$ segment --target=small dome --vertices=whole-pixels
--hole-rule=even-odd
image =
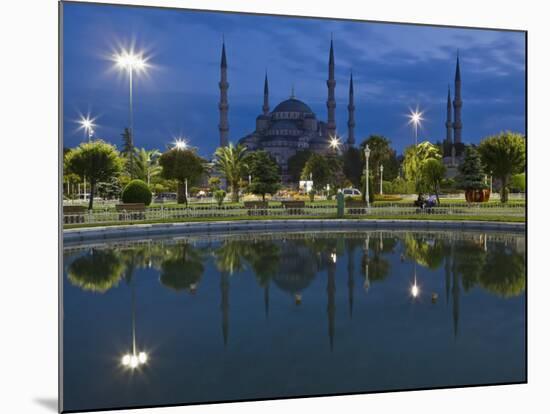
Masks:
[[[293,112],[312,113],[311,109],[308,105],[301,101],[294,98],[290,98],[280,103],[274,108],[273,112]]]

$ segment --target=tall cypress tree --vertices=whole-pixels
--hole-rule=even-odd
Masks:
[[[482,165],[480,155],[476,148],[472,146],[466,146],[464,161],[458,166],[459,174],[456,180],[459,188],[466,190],[476,190],[488,188],[488,186],[485,180],[485,176]]]

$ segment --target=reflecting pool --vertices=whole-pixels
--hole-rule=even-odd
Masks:
[[[526,380],[525,263],[525,239],[523,234],[492,232],[393,231],[321,232],[215,235],[70,246],[64,250],[64,341],[63,378],[65,410],[79,410],[252,399],[517,382]]]

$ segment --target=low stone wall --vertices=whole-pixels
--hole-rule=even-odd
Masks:
[[[314,219],[298,220],[255,220],[207,222],[171,223],[155,224],[144,224],[98,227],[91,228],[69,229],[63,231],[63,243],[68,244],[76,244],[80,242],[155,236],[183,235],[197,233],[229,233],[239,231],[248,231],[246,232],[277,230],[317,230],[376,229],[393,229],[397,228],[467,230],[494,230],[520,232],[525,232],[526,228],[525,223],[485,222],[481,221],[451,221],[429,220],[378,220]]]

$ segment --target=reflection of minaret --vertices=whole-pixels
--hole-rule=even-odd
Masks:
[[[228,341],[229,327],[229,289],[230,285],[229,280],[229,272],[221,272],[221,299],[222,321],[222,332],[223,336],[224,346],[226,346]]]
[[[450,257],[446,255],[445,261],[445,265],[444,269],[445,271],[445,279],[446,299],[446,300],[447,305],[449,301],[450,283],[450,278],[451,268]]]
[[[264,116],[269,114],[269,89],[268,84],[267,71],[265,75],[264,86],[264,99],[262,108]]]
[[[349,95],[348,112],[349,116],[348,123],[348,138],[347,143],[349,147],[355,146],[355,137],[354,133],[355,125],[355,117],[354,112],[355,114],[354,95],[353,80],[353,76],[354,75],[350,74]]]
[[[445,139],[446,144],[450,147],[452,143],[452,132],[453,134],[452,128],[453,124],[452,123],[452,108],[451,97],[450,86],[448,87],[447,108],[447,114],[445,126],[446,126],[446,141]]]
[[[454,134],[454,145],[461,143],[462,135],[462,131],[461,110],[462,106],[461,91],[461,83],[460,66],[458,52],[457,53],[457,57],[455,75],[455,95],[453,103],[454,109],[454,120],[453,124]]]
[[[459,306],[460,294],[459,277],[458,273],[455,268],[454,264],[453,262],[452,281],[452,286],[453,308],[453,325],[455,338],[458,334],[458,329],[460,308]]]
[[[327,132],[329,136],[335,136],[336,134],[335,109],[336,105],[335,98],[335,87],[336,83],[335,78],[334,62],[334,58],[333,41],[331,36],[330,50],[329,55],[329,74],[327,82],[328,92],[327,107],[328,111],[327,124]]]
[[[219,126],[220,140],[220,146],[227,146],[228,142],[229,125],[228,122],[228,109],[229,109],[227,93],[229,87],[229,83],[227,81],[227,64],[225,48],[225,42],[223,42],[222,49],[221,64],[220,69],[221,69],[219,86],[220,90],[220,100],[219,104],[220,120]]]
[[[354,282],[355,265],[354,258],[354,250],[352,246],[348,250],[348,263],[347,267],[348,275],[348,293],[349,315],[351,319],[353,315],[353,304]]]
[[[331,352],[333,349],[334,342],[335,320],[335,292],[336,288],[335,284],[336,256],[333,252],[329,260],[328,269],[328,280],[327,289],[328,303],[327,307],[329,338]]]
[[[269,314],[269,290],[270,286],[269,282],[267,282],[264,288],[264,307],[266,319],[268,318]]]

